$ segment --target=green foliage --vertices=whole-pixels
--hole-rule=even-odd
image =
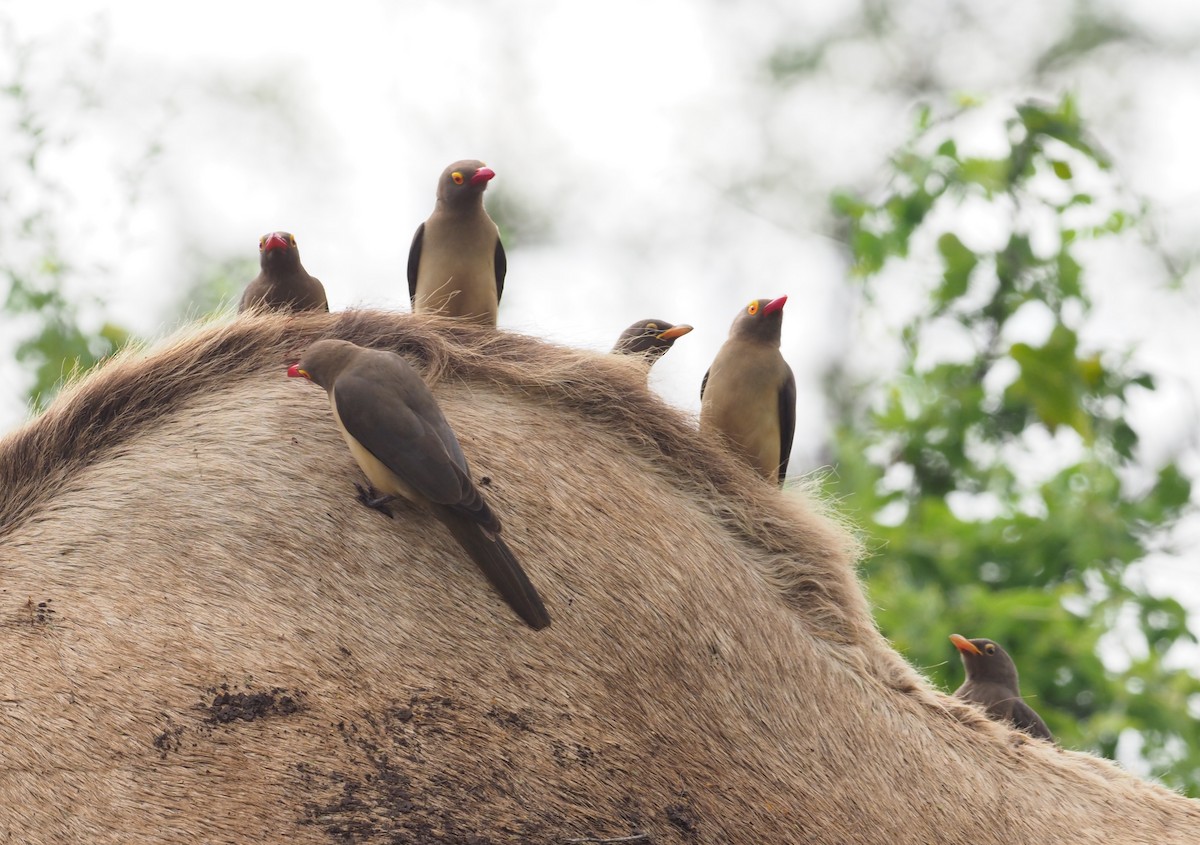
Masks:
[[[15,359],[31,368],[34,374],[34,381],[28,392],[29,401],[35,410],[41,411],[63,382],[87,371],[130,341],[130,336],[125,330],[109,322],[103,323],[96,331],[86,331],[81,326],[78,307],[68,300],[63,291],[60,274],[49,268],[39,278],[27,279],[17,275],[9,268],[4,268],[11,284],[3,307],[10,315],[28,315],[34,318],[31,330],[17,343]]]
[[[520,195],[515,189],[504,185],[488,191],[487,204],[488,213],[496,223],[501,233],[503,243],[510,252],[517,248],[545,243],[552,239],[554,231],[554,220],[538,208],[537,204]]]
[[[34,53],[31,45],[16,41],[10,26],[3,28],[6,62],[0,65],[0,114],[12,115],[12,123],[4,134],[10,142],[0,159],[6,178],[6,202],[0,209],[0,277],[9,283],[0,310],[15,330],[5,336],[17,339],[14,356],[34,374],[25,394],[33,409],[41,410],[65,380],[90,369],[131,340],[125,329],[99,319],[93,328],[86,316],[90,305],[97,314],[102,303],[70,293],[70,282],[81,270],[64,258],[59,246],[58,215],[67,189],[41,165],[47,154],[62,151],[76,141],[54,131],[39,109],[37,95],[28,78]],[[82,70],[80,79],[68,79],[64,86],[79,96],[80,114],[94,105],[94,93],[80,80],[87,72]],[[82,59],[93,63],[98,57],[89,53]]]
[[[1188,505],[1191,485],[1173,462],[1156,470],[1150,482],[1135,489],[1126,479],[1137,470],[1137,435],[1124,418],[1131,395],[1154,389],[1153,378],[1130,367],[1127,356],[1085,348],[1078,334],[1090,311],[1084,269],[1074,253],[1083,240],[1119,236],[1136,219],[1113,188],[1109,161],[1090,138],[1070,96],[1056,104],[1024,103],[1007,120],[1007,154],[987,159],[960,154],[955,120],[935,121],[927,109],[919,114],[914,139],[893,158],[894,182],[878,203],[842,193],[832,198],[836,213],[848,219],[854,270],[870,310],[899,262],[930,269],[926,305],[896,325],[904,356],[899,374],[841,394],[833,491],[868,527],[878,552],[865,564],[869,587],[882,631],[938,684],[951,691],[962,681],[962,668],[946,636],[953,632],[996,639],[1013,654],[1021,671],[1023,692],[1064,745],[1113,755],[1123,732],[1140,733],[1143,758],[1166,783],[1200,795],[1200,725],[1187,711],[1200,694],[1200,680],[1168,665],[1175,645],[1196,642],[1178,601],[1150,595],[1125,573],[1163,538]],[[994,248],[975,246],[959,212],[969,205],[1003,220],[1007,230]],[[935,330],[951,328],[970,345],[951,359],[936,347]]]
[[[260,269],[257,255],[252,254],[217,260],[204,256],[202,267],[195,274],[190,284],[185,287],[180,309],[185,320],[192,320],[217,313],[224,309],[234,309],[249,281],[256,277]]]

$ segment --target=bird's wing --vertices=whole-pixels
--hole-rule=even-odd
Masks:
[[[261,274],[252,280],[243,292],[237,308],[237,313],[241,313],[250,309],[257,304],[260,304],[263,297],[263,284]]]
[[[707,383],[711,371],[711,367],[710,369],[706,371],[703,377],[700,392],[700,396],[702,400],[703,398]]]
[[[497,291],[497,302],[499,302],[502,296],[507,267],[506,262],[506,256],[501,240],[497,237],[494,261]]]
[[[408,258],[407,269],[408,286],[410,295],[410,303],[415,307],[415,298],[420,260],[425,225],[423,222],[417,229],[413,237]]]
[[[1052,735],[1045,723],[1036,711],[1022,700],[1014,700],[1010,718],[1017,728],[1035,737],[1052,740]]]
[[[351,372],[344,372],[337,380],[333,395],[338,415],[347,432],[365,449],[408,486],[434,503],[455,506],[474,504],[480,498],[466,470],[465,458],[461,465],[455,458],[462,453],[454,439],[452,450],[443,441],[446,432],[439,431],[438,420],[431,420],[414,409],[405,396],[404,382],[399,380],[380,381],[363,377]]]
[[[780,463],[778,474],[780,485],[784,482],[788,467],[795,429],[797,392],[795,378],[789,366],[787,376],[779,392],[779,422],[781,442],[780,447]]]
[[[309,274],[309,278],[313,284],[314,300],[319,307],[313,310],[322,310],[326,312],[330,311],[326,292],[323,285],[318,278]]]

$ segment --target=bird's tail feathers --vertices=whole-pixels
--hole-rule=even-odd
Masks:
[[[513,553],[499,535],[488,530],[470,518],[446,508],[439,516],[460,544],[505,600],[529,626],[536,630],[547,627],[552,621],[540,597]]]

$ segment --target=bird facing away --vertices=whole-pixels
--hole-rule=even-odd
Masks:
[[[410,297],[414,313],[442,315],[467,319],[495,327],[506,274],[506,258],[497,227],[484,209],[483,193],[495,173],[480,161],[464,160],[449,165],[439,177],[435,207],[431,215],[416,231],[410,248],[407,270]]]
[[[951,634],[950,639],[959,652],[966,672],[966,680],[955,692],[956,697],[983,707],[990,718],[997,721],[1008,721],[1020,730],[1034,737],[1053,740],[1051,733],[1042,719],[1020,696],[1017,669],[1011,657],[997,644],[989,639],[979,638],[969,640],[957,634]]]
[[[273,232],[260,238],[260,273],[246,288],[239,302],[238,314],[254,307],[287,311],[329,311],[325,290],[319,280],[307,273],[302,265],[294,236],[286,232]]]
[[[792,371],[780,353],[782,312],[787,296],[771,300],[756,299],[743,308],[733,322],[729,335],[702,380],[700,426],[702,431],[718,432],[767,480],[783,483],[789,463],[796,418],[796,385]]]
[[[671,348],[676,339],[692,331],[693,327],[685,324],[673,325],[662,320],[649,319],[636,322],[622,332],[612,350],[615,353],[643,356],[650,367]]]
[[[399,496],[425,507],[446,527],[512,608],[535,630],[550,625],[550,616],[515,556],[500,537],[501,523],[471,479],[467,462],[456,437],[426,383],[404,358],[392,352],[366,349],[341,340],[321,340],[307,347],[300,362],[289,367],[288,376],[307,378],[327,390],[335,421],[357,462],[375,490],[385,495],[376,499],[360,489],[364,503],[375,508]]]

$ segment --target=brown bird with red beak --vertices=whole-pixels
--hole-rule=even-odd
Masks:
[[[693,327],[685,324],[675,325],[661,320],[649,319],[636,322],[622,332],[612,350],[615,353],[642,356],[650,367],[673,346],[674,341],[692,331]]]
[[[434,212],[416,231],[410,249],[407,270],[410,297],[414,313],[459,317],[495,327],[506,274],[506,258],[497,227],[484,209],[483,193],[495,173],[480,161],[464,160],[449,165],[439,178]]]
[[[950,639],[959,652],[966,672],[966,680],[955,692],[956,697],[983,707],[991,720],[1010,722],[1018,729],[1034,737],[1053,741],[1052,735],[1044,721],[1020,696],[1017,670],[1011,657],[996,643],[988,639],[980,638],[970,640],[958,634],[951,634]]]
[[[289,367],[288,376],[307,378],[327,390],[335,421],[354,457],[375,490],[369,493],[360,489],[362,502],[377,509],[400,496],[425,508],[446,527],[512,608],[535,630],[549,626],[551,620],[534,586],[500,535],[501,523],[471,479],[468,463],[454,433],[425,382],[403,357],[388,351],[366,349],[341,340],[321,340],[308,347],[299,363]]]
[[[294,236],[286,232],[273,232],[260,238],[260,274],[246,287],[238,306],[238,313],[254,308],[288,311],[329,311],[325,290],[319,280],[307,273],[302,265]]]
[[[782,312],[787,296],[771,300],[757,298],[744,308],[734,320],[729,335],[702,381],[700,430],[718,433],[767,480],[782,484],[788,467],[796,419],[796,385],[792,370],[780,353]]]

